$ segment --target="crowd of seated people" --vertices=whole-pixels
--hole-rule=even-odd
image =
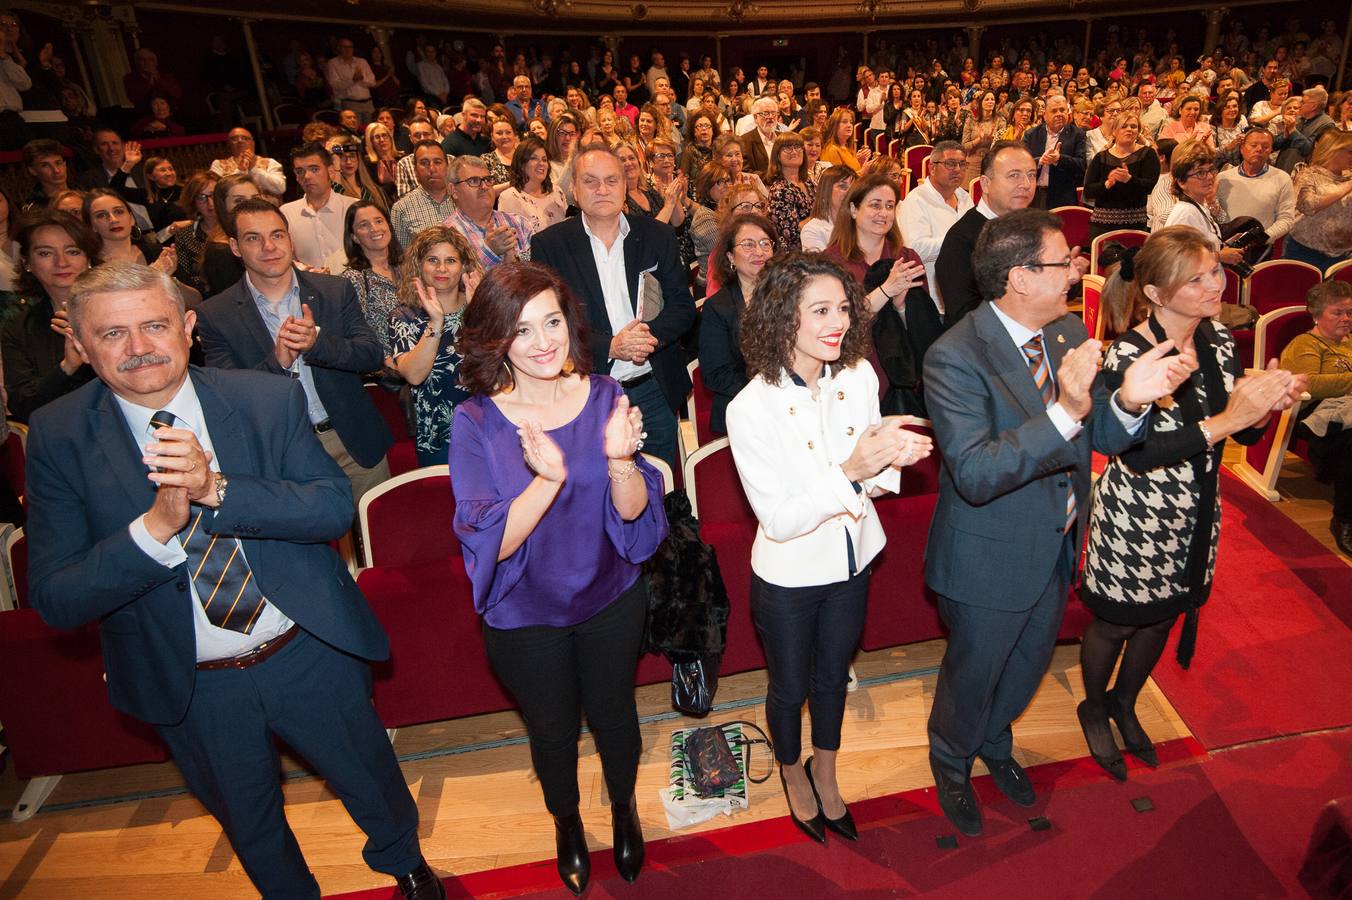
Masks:
[[[263,137],[232,120],[222,157],[200,171],[181,171],[134,140],[184,134],[174,114],[185,93],[147,48],[138,52],[126,86],[141,114],[125,133],[99,125],[74,158],[95,161],[74,173],[61,143],[42,137],[22,146],[22,164],[34,186],[25,198],[0,197],[2,248],[14,271],[2,300],[0,339],[10,416],[18,420],[93,377],[74,344],[63,306],[78,272],[114,261],[141,261],[173,275],[189,305],[201,309],[198,351],[207,364],[289,373],[304,385],[313,426],[359,495],[388,476],[389,435],[360,385],[363,377],[404,393],[419,464],[445,462],[456,407],[471,396],[460,384],[459,330],[481,279],[506,262],[535,260],[553,267],[577,296],[591,332],[593,367],[614,377],[642,418],[649,453],[677,462],[676,420],[690,388],[685,365],[697,359],[714,399],[712,429],[724,431],[729,402],[749,383],[738,328],[768,262],[793,250],[818,251],[846,271],[868,311],[884,413],[927,414],[921,372],[929,346],[973,307],[972,249],[983,224],[1029,207],[1092,206],[1089,233],[1191,226],[1218,250],[1232,221],[1256,219],[1264,240],[1250,258],[1278,252],[1326,268],[1352,255],[1352,92],[1330,88],[1340,47],[1326,22],[1312,39],[1296,26],[1275,38],[1234,28],[1190,65],[1170,34],[1158,43],[1111,28],[1087,66],[1068,39],[997,45],[975,60],[960,36],[902,46],[879,39],[864,63],[844,58],[829,72],[730,66],[657,52],[620,61],[599,46],[587,60],[493,49],[484,57],[421,38],[400,67],[341,38],[322,56],[294,42],[274,72],[298,103],[336,113],[307,123],[290,153],[265,156]],[[904,149],[927,148],[924,173],[904,167]],[[255,308],[269,341],[238,319]],[[1246,252],[1226,247],[1220,261],[1238,264]]]

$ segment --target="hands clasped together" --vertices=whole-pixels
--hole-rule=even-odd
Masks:
[[[210,467],[212,454],[202,448],[195,433],[189,429],[161,427],[154,432],[155,440],[148,444],[141,460],[152,469],[147,476],[158,488],[154,502],[145,517],[145,526],[150,535],[162,544],[187,526],[190,502],[213,508],[218,505],[215,489],[215,476]]]
[[[902,467],[916,463],[929,456],[933,449],[933,441],[929,436],[907,430],[904,426],[920,424],[921,420],[911,416],[889,416],[881,422],[865,429],[851,454],[840,467],[851,482],[859,482],[875,476],[889,466]]]
[[[289,369],[301,354],[310,350],[314,347],[319,332],[309,305],[302,303],[302,314],[300,318],[289,315],[283,320],[279,329],[274,349],[277,360],[283,368]]]

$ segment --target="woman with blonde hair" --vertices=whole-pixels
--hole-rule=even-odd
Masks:
[[[415,426],[415,448],[420,467],[446,463],[454,407],[470,395],[459,383],[460,356],[454,347],[465,309],[483,274],[478,255],[455,227],[436,225],[420,231],[405,252],[399,271],[398,294],[399,306],[390,318],[390,353],[395,370],[412,386]]]
[[[393,136],[386,125],[378,121],[374,121],[367,125],[364,134],[364,150],[365,160],[376,183],[392,190],[397,182],[397,159],[398,153]]]
[[[1147,201],[1159,178],[1159,159],[1152,147],[1140,145],[1141,121],[1137,113],[1123,113],[1113,119],[1113,143],[1090,158],[1085,177],[1085,199],[1094,203],[1088,234],[1091,239],[1105,232],[1120,229],[1146,230],[1147,224]]]
[[[871,158],[871,152],[866,146],[856,151],[855,124],[854,112],[850,108],[842,106],[832,113],[826,124],[821,160],[836,165],[844,165],[856,174],[860,173],[863,164]]]
[[[1011,109],[1009,123],[1000,134],[999,140],[1010,141],[1022,141],[1027,130],[1032,127],[1035,109],[1034,102],[1030,99],[1025,98],[1017,101]]]
[[[1284,243],[1284,257],[1312,263],[1322,271],[1352,255],[1352,132],[1329,128],[1317,140],[1308,164],[1298,167],[1292,182],[1298,216]]]

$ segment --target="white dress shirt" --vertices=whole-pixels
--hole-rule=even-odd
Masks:
[[[318,209],[312,209],[305,197],[283,204],[280,209],[288,223],[294,247],[296,259],[313,268],[323,267],[327,258],[333,253],[342,249],[346,211],[356,202],[354,198],[331,191],[326,203]]]
[[[367,85],[375,82],[374,74],[366,60],[358,57],[347,60],[338,55],[329,60],[326,70],[326,78],[333,92],[335,99],[361,102],[370,100],[371,94]]]
[[[274,159],[265,157],[256,157],[254,166],[246,173],[261,192],[281,197],[286,191],[286,177],[280,162]],[[234,158],[221,158],[213,161],[209,170],[214,174],[221,177],[239,172],[239,167]]]
[[[918,254],[925,265],[927,280],[932,292],[937,295],[935,264],[946,233],[973,205],[970,194],[960,186],[956,191],[957,209],[950,206],[927,179],[909,192],[897,209],[897,217],[904,244]]]
[[[273,604],[265,603],[251,632],[247,634],[215,626],[209,620],[194,585],[190,580],[190,601],[193,613],[197,661],[224,659],[241,655],[287,631],[294,623]],[[211,454],[210,467],[213,472],[220,472],[222,463],[215,450],[190,376],[171,400],[163,408],[174,414],[178,420],[176,427],[191,428],[203,449]],[[163,545],[148,533],[143,515],[133,521],[129,527],[131,537],[135,544],[152,559],[168,568],[175,567],[189,559],[176,535]],[[114,395],[137,447],[143,452],[151,441],[150,418],[158,410],[137,405]],[[214,511],[206,509],[203,517],[214,516]],[[190,509],[190,517],[197,515],[195,507]]]
[[[858,492],[842,468],[866,428],[880,421],[878,379],[869,361],[863,360],[831,376],[829,369],[819,378],[816,395],[785,372],[776,386],[761,376],[752,379],[727,407],[727,429],[742,488],[759,521],[752,549],[751,568],[763,580],[786,588],[838,583],[863,570],[887,542],[868,492],[875,488],[896,492],[900,485],[900,470],[889,467],[874,478],[860,482]],[[849,571],[847,546],[852,548],[856,572]]]
[[[619,233],[609,249],[592,231],[585,215],[582,219],[583,228],[588,237],[602,290],[604,303],[613,335],[637,318],[629,293],[624,255],[624,243],[631,229],[626,216],[622,214],[619,218]],[[646,362],[640,365],[624,360],[614,359],[611,366],[609,375],[621,384],[652,371],[651,364]],[[634,280],[641,278],[641,273],[634,273]]]

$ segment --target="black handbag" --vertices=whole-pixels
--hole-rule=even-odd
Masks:
[[[711,711],[718,684],[718,669],[722,654],[668,654],[672,662],[671,702],[674,709],[688,716],[703,717]]]

